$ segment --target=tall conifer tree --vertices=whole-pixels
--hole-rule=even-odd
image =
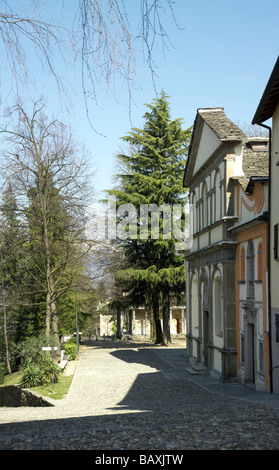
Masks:
[[[24,232],[19,220],[17,204],[10,184],[8,184],[7,189],[3,192],[0,207],[0,219],[1,223],[0,234],[0,280],[1,302],[1,311],[3,319],[0,328],[3,332],[4,340],[6,363],[8,372],[11,373],[10,354],[10,343],[12,339],[18,335],[19,323],[19,319],[20,315],[18,301],[21,289],[24,262],[22,244]]]
[[[125,226],[130,205],[137,209],[132,222],[130,213],[130,223],[122,235],[122,242],[125,254],[134,267],[120,274],[132,283],[133,302],[142,303],[152,306],[154,316],[156,336],[155,341],[159,343],[170,341],[169,324],[169,300],[171,294],[177,294],[184,290],[184,273],[183,260],[175,248],[176,239],[171,225],[166,232],[164,211],[151,212],[157,224],[158,230],[152,231],[151,218],[151,213],[144,211],[142,207],[160,209],[165,207],[172,211],[175,205],[183,209],[187,200],[186,191],[183,187],[183,176],[192,129],[182,130],[182,119],[171,119],[167,95],[162,91],[160,97],[153,100],[144,116],[145,121],[143,129],[133,128],[122,140],[129,145],[129,153],[117,155],[122,171],[117,177],[120,185],[107,193],[116,198],[116,205],[118,209],[119,225]],[[159,311],[160,304],[164,306],[165,315],[164,328],[162,333]],[[130,231],[133,226],[135,231]]]

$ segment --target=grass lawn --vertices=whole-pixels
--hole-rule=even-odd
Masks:
[[[73,377],[73,375],[69,376],[63,375],[63,373],[59,376],[59,381],[56,383],[54,383],[54,394],[53,391],[53,387],[52,383],[42,386],[31,388],[29,390],[34,391],[40,394],[40,395],[47,396],[51,398],[59,400],[60,399],[64,398],[67,394],[71,384]]]
[[[33,391],[41,395],[49,397],[53,399],[57,399],[58,400],[64,398],[67,394],[71,384],[74,375],[66,375],[62,372],[57,383],[54,383],[54,393],[52,392],[53,388],[52,382],[43,386],[33,387],[28,390]],[[4,381],[3,386],[14,385],[19,385],[21,379],[22,373],[20,372],[16,372],[11,375],[6,375]]]

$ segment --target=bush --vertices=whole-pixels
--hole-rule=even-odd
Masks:
[[[30,388],[51,383],[54,377],[54,382],[57,383],[61,372],[61,370],[55,362],[52,369],[52,359],[46,358],[42,358],[40,362],[36,363],[29,359],[25,361],[23,368],[22,366],[23,374],[22,378],[20,382],[20,386],[24,388]]]
[[[38,365],[31,362],[27,362],[25,367],[23,371],[23,375],[21,380],[20,382],[20,386],[24,388],[35,387],[41,385],[41,375],[42,377],[41,371]]]
[[[31,362],[38,364],[40,363],[45,354],[44,350],[43,352],[41,348],[47,345],[54,346],[60,346],[51,339],[51,344],[49,344],[50,339],[45,337],[43,334],[38,336],[29,338],[24,341],[20,343],[16,346],[16,354],[22,365],[27,361],[31,360]]]
[[[76,358],[77,354],[77,345],[72,342],[68,342],[64,345],[65,351],[65,355],[67,355],[69,356],[69,360],[74,360]]]
[[[5,366],[2,364],[0,364],[0,384],[3,384],[4,382],[5,370]]]
[[[76,344],[76,336],[72,336],[66,343],[67,344]]]
[[[54,382],[56,383],[58,382],[61,371],[60,367],[55,362],[52,367],[52,359],[47,358],[43,358],[39,365],[40,366],[41,374],[41,384],[44,384],[51,383],[53,379],[52,376],[54,376]]]

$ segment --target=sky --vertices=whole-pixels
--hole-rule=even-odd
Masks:
[[[64,72],[62,63],[58,63],[60,72],[65,74],[70,84],[71,104],[70,115],[61,105],[55,85],[50,79],[45,77],[37,62],[30,65],[35,67],[34,73],[40,78],[36,88],[29,88],[22,93],[25,99],[36,99],[42,94],[47,100],[47,111],[72,126],[76,135],[86,146],[92,156],[92,166],[96,170],[93,181],[96,200],[102,197],[102,191],[112,188],[115,172],[115,156],[122,146],[121,138],[134,127],[142,127],[144,123],[143,116],[147,109],[145,104],[150,104],[159,92],[163,89],[169,97],[170,110],[172,119],[182,118],[185,130],[193,125],[198,108],[222,107],[229,118],[237,124],[250,124],[278,56],[279,48],[279,0],[234,0],[233,2],[225,0],[175,0],[173,9],[177,25],[168,11],[162,16],[165,28],[172,45],[164,52],[159,38],[152,55],[156,65],[156,78],[154,86],[149,68],[139,60],[137,64],[137,83],[132,88],[132,100],[130,104],[127,88],[118,82],[116,88],[116,97],[101,84],[97,92],[97,101],[88,102],[91,126],[86,111],[80,81],[79,72],[68,66]],[[1,115],[6,104],[11,104],[13,99],[8,86],[8,72],[3,61],[0,44],[1,61]],[[127,0],[127,10],[135,22],[138,17],[140,0]],[[58,3],[49,0],[49,5]]]

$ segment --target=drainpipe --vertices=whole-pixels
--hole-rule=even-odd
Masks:
[[[272,334],[271,311],[271,292],[270,281],[271,277],[270,273],[271,259],[271,240],[270,242],[271,234],[271,216],[270,218],[271,210],[271,144],[272,132],[271,127],[261,123],[256,123],[260,126],[267,129],[269,133],[269,176],[268,199],[268,310],[269,332],[269,343],[270,365],[270,393],[273,393],[273,374],[272,351],[272,337],[271,339]]]

